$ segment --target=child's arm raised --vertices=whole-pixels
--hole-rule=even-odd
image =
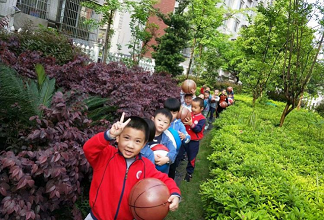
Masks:
[[[115,138],[120,135],[123,130],[128,123],[129,123],[131,119],[129,118],[125,123],[124,120],[124,115],[125,115],[123,111],[120,121],[118,121],[112,125],[111,129],[109,131],[109,135],[111,138]]]
[[[129,118],[126,122],[122,122],[124,121],[124,114],[123,112],[121,119],[112,125],[111,129],[105,132],[102,132],[97,134],[91,138],[84,144],[83,149],[86,157],[92,167],[94,168],[97,166],[98,158],[101,154],[102,151],[108,146],[109,146],[109,141],[115,139],[122,131],[129,122],[130,120]]]

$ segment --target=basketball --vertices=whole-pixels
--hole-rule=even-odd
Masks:
[[[228,101],[231,106],[234,102],[234,100],[230,98],[228,98]]]
[[[228,106],[228,105],[226,101],[223,101],[219,103],[219,106],[223,108],[229,107]]]
[[[136,183],[131,190],[128,201],[129,206],[131,210],[133,217],[137,220],[163,220],[168,213],[169,209],[169,205],[168,198],[170,197],[170,193],[168,188],[163,182],[158,179],[154,178],[145,178]]]
[[[177,131],[174,129],[170,127],[164,132],[164,133],[168,136],[175,146],[177,151],[179,150],[182,144],[182,142],[179,135],[178,131]]]
[[[161,144],[154,144],[150,146],[151,150],[153,151],[154,155],[158,155],[165,156],[168,154],[169,150],[167,147]],[[165,164],[161,166],[155,164],[156,169],[164,173],[166,173],[168,169],[169,165],[170,164]]]
[[[196,83],[192,80],[188,79],[184,81],[181,86],[183,92],[187,94],[190,94],[192,89],[196,89]]]
[[[227,91],[228,93],[232,93],[233,92],[233,88],[231,87],[227,87]]]
[[[186,107],[182,107],[179,112],[177,116],[177,118],[181,120],[183,123],[185,120],[185,118],[191,118],[191,112]]]

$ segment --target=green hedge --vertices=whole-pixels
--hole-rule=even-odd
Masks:
[[[324,176],[324,119],[317,114],[301,110],[295,110],[287,116],[284,126],[278,127],[284,104],[279,102],[257,103],[255,108],[252,107],[252,99],[244,96],[236,95],[235,105],[228,108],[214,124],[213,138],[211,144],[214,150],[208,159],[212,161],[211,174],[212,178],[201,185],[201,193],[204,204],[207,219],[290,219],[323,219],[324,213]]]

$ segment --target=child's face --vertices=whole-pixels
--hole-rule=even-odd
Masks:
[[[172,120],[173,122],[176,118],[179,112],[180,111],[170,111],[172,115]]]
[[[154,121],[153,119],[155,125],[156,131],[156,135],[158,135],[165,131],[170,125],[170,121],[168,117],[162,114],[157,114],[154,119]]]
[[[185,97],[184,102],[185,100],[186,105],[191,105],[193,99],[192,96],[189,96]]]
[[[207,99],[209,98],[209,93],[204,93],[204,98]]]
[[[204,94],[199,94],[198,97],[202,98],[203,100],[204,98]]]
[[[219,94],[219,90],[215,90],[214,93],[217,97]]]
[[[226,90],[222,90],[222,94],[226,95]]]
[[[145,136],[144,131],[129,127],[126,127],[119,136],[116,137],[116,141],[118,142],[118,148],[119,150],[125,158],[132,158],[138,155],[141,150],[145,145],[146,144],[145,140]]]
[[[202,112],[203,108],[204,107],[200,107],[200,102],[193,101],[192,104],[192,109],[191,107],[193,114],[198,114]]]

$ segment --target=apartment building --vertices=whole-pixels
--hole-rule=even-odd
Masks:
[[[99,15],[95,14],[93,10],[80,5],[83,0],[0,0],[0,19],[7,19],[8,27],[14,27],[15,31],[27,26],[30,28],[36,28],[40,25],[47,27],[52,27],[57,29],[63,33],[69,36],[76,41],[90,46],[97,41],[98,30],[92,29],[83,22],[88,18],[99,19]],[[98,0],[97,4],[102,4],[104,0]]]

